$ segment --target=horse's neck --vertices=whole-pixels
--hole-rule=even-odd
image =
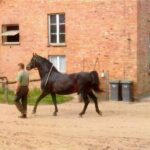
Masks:
[[[55,68],[53,65],[45,64],[40,65],[42,64],[38,65],[38,69],[39,73],[41,79],[51,71],[53,72],[58,72],[59,73]],[[53,69],[52,68],[53,66]],[[51,69],[52,69],[52,70],[51,70]]]
[[[41,80],[47,73],[48,75],[49,69],[50,71],[51,66],[49,66],[46,64],[41,64],[43,65],[38,65],[38,69]]]

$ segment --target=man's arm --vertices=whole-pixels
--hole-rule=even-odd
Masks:
[[[19,90],[20,86],[20,82],[18,81],[17,80],[16,89],[16,94]]]
[[[22,76],[19,72],[17,76],[16,91],[16,94],[18,92],[21,85],[21,80]]]

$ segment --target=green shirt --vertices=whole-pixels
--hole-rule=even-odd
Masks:
[[[27,71],[23,70],[22,70],[20,71],[19,71],[17,76],[17,80],[20,84],[22,86],[28,86],[29,84],[29,75]]]

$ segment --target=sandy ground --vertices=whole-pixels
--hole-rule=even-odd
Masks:
[[[95,112],[94,108],[94,104],[91,103],[88,108],[86,115],[82,118],[79,117],[78,114],[81,110],[84,104],[78,102],[77,98],[75,101],[59,105],[59,114],[57,117],[51,116],[54,109],[54,106],[47,106],[39,105],[37,113],[35,116],[31,115],[32,106],[28,107],[28,119],[25,120],[17,118],[19,114],[14,106],[5,104],[0,106],[0,150],[150,150],[150,102],[144,102],[131,104],[123,102],[100,102],[99,105],[103,113],[103,117],[98,116]]]

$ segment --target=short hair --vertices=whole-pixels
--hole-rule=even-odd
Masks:
[[[24,69],[24,64],[23,63],[19,63],[18,66],[22,68],[20,69]]]

